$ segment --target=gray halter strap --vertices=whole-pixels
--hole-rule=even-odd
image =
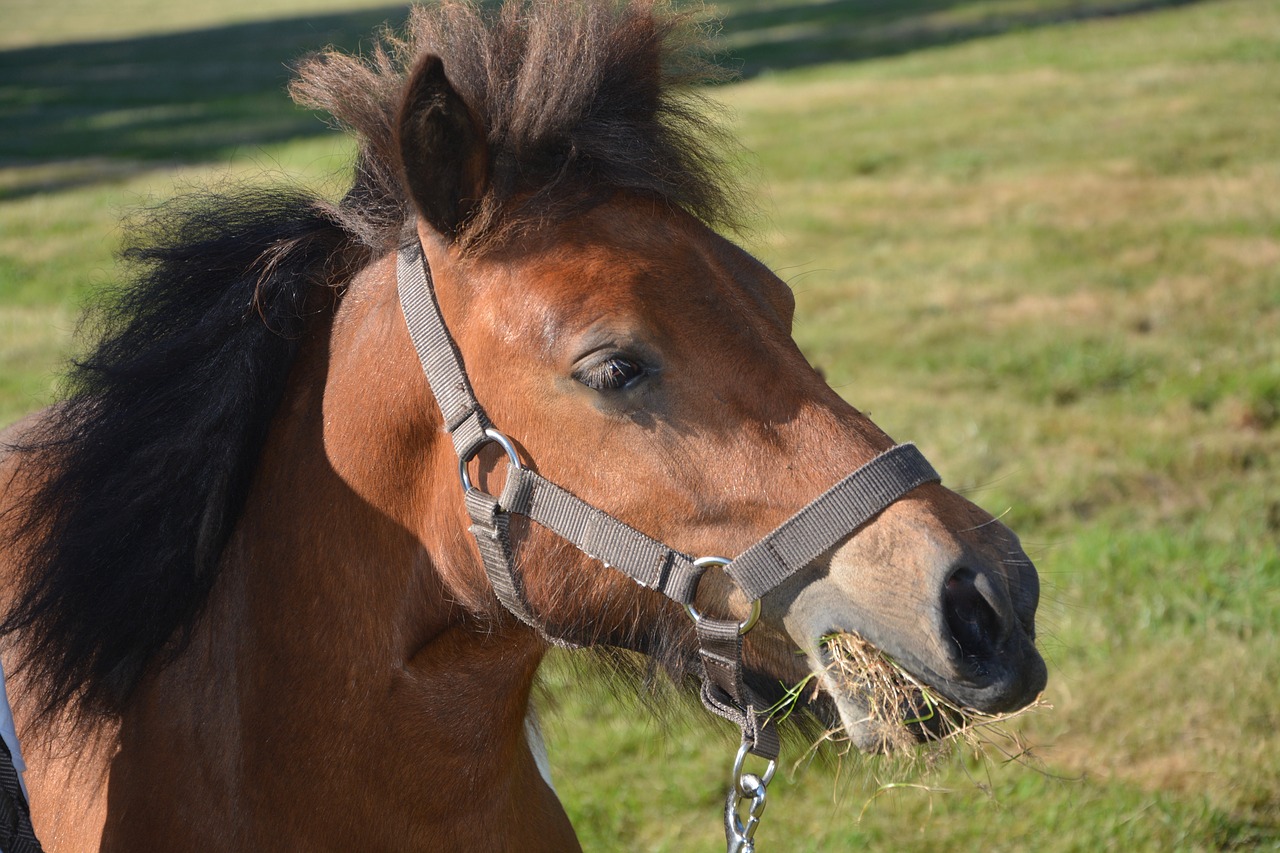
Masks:
[[[707,565],[642,533],[522,466],[514,446],[491,423],[473,392],[460,355],[441,314],[422,247],[415,234],[400,247],[396,269],[403,313],[430,387],[458,455],[465,502],[478,548],[495,594],[506,609],[554,643],[569,645],[563,638],[550,636],[527,602],[520,576],[513,568],[509,524],[511,514],[523,515],[561,536],[589,556],[685,606],[695,617],[703,676],[702,699],[707,708],[741,727],[744,749],[772,761],[778,757],[780,742],[765,703],[743,683],[742,637],[751,624],[709,618],[692,610],[698,583]],[[919,485],[940,482],[940,477],[913,444],[900,444],[884,452],[847,476],[726,565],[714,559],[757,607],[760,598]],[[501,496],[489,495],[471,486],[465,467],[484,445],[497,441],[511,461]]]

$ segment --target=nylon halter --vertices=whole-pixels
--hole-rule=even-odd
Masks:
[[[516,447],[490,422],[471,387],[460,355],[441,314],[422,247],[415,234],[399,247],[397,269],[399,295],[410,334],[459,459],[459,473],[471,526],[488,576],[498,598],[507,610],[552,642],[567,644],[551,634],[529,608],[519,574],[513,568],[509,524],[511,514],[521,514],[558,534],[592,558],[622,572],[643,587],[657,591],[685,607],[695,621],[702,667],[702,699],[708,709],[740,726],[743,737],[736,768],[748,751],[771,762],[778,758],[780,743],[766,703],[743,683],[742,637],[754,622],[763,596],[915,488],[941,479],[913,444],[896,445],[855,470],[736,558],[694,558],[649,537],[522,466]],[[710,618],[693,609],[696,591],[704,570],[718,564],[752,602],[752,616],[742,622]],[[472,485],[466,467],[484,445],[496,441],[509,457],[510,464],[501,496],[488,495]]]

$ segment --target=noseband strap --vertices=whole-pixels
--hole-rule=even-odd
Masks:
[[[561,536],[587,555],[687,607],[695,618],[703,675],[702,699],[708,709],[740,726],[748,750],[772,761],[778,757],[779,740],[766,703],[745,684],[741,638],[751,624],[708,618],[692,609],[703,567],[690,557],[631,527],[521,465],[513,445],[493,427],[471,388],[460,354],[442,317],[421,243],[413,235],[399,249],[397,269],[399,293],[405,318],[428,382],[459,457],[465,503],[485,569],[498,599],[507,610],[555,644],[572,645],[564,638],[552,636],[530,607],[519,575],[513,568],[509,523],[511,514],[523,515]],[[919,485],[940,482],[940,477],[913,444],[901,444],[887,450],[847,476],[725,566],[724,571],[754,603]],[[504,447],[512,461],[501,496],[491,496],[471,486],[465,466],[485,444],[496,441]]]

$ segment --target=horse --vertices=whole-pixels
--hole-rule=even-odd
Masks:
[[[794,297],[785,283],[726,236],[741,204],[728,176],[733,141],[707,117],[698,23],[649,0],[510,0],[498,10],[457,3],[413,10],[405,36],[384,34],[366,60],[328,50],[302,62],[290,92],[303,105],[328,112],[360,140],[350,190],[336,203],[297,189],[242,187],[166,204],[123,254],[135,272],[100,311],[98,339],[71,368],[64,399],[5,433],[0,472],[5,655],[27,757],[32,822],[47,850],[580,850],[542,763],[530,696],[541,661],[555,643],[585,648],[713,696],[744,729],[744,750],[769,758],[767,707],[815,673],[819,687],[798,698],[806,711],[865,749],[880,743],[857,688],[828,678],[826,636],[855,631],[932,689],[961,706],[995,713],[1025,706],[1045,687],[1046,667],[1035,648],[1036,572],[1011,530],[925,472],[813,541],[761,590],[731,567],[814,516],[803,509],[863,469],[882,471],[902,448],[830,388],[792,340]],[[545,482],[566,508],[506,512],[513,480],[522,489]],[[403,291],[415,282],[444,339],[427,349]],[[614,533],[660,561],[649,576],[610,549]],[[725,693],[705,626],[728,624]],[[596,545],[563,530],[581,517],[600,522]],[[485,503],[504,538],[487,541],[473,505]],[[471,409],[454,418],[458,394]]]

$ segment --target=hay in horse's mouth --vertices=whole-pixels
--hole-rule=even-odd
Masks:
[[[820,649],[825,668],[820,677],[824,687],[835,697],[848,736],[864,751],[886,752],[908,748],[920,741],[929,739],[924,722],[941,722],[945,715],[934,712],[936,705],[929,706],[930,693],[879,649],[855,633],[842,632],[824,636]]]
[[[999,724],[1044,704],[1039,701],[1011,714],[993,715],[958,706],[915,678],[879,649],[854,632],[836,632],[822,638],[819,651],[825,665],[818,677],[822,686],[835,700],[847,738],[865,752],[885,752],[905,750],[924,742],[965,744],[981,751],[983,746],[1003,741],[1012,747],[998,746],[1007,755],[1019,755],[1026,751],[1018,737]]]

